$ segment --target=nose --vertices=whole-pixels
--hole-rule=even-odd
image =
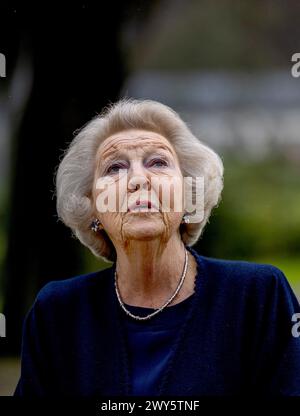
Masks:
[[[146,172],[144,167],[143,167],[142,163],[138,162],[133,162],[130,169],[129,168],[128,177],[128,190],[132,192],[137,191],[135,190],[141,189],[150,190],[150,173]]]

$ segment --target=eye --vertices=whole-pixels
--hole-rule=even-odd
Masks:
[[[107,168],[106,173],[117,173],[119,169],[125,169],[127,168],[123,165],[118,163],[115,163],[111,165]]]
[[[163,166],[168,166],[168,163],[163,159],[158,158],[160,159],[154,159],[150,161],[150,165],[153,166],[153,165],[158,166],[158,165]]]

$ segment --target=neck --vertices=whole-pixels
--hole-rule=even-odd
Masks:
[[[175,292],[183,272],[185,260],[185,248],[180,236],[175,235],[166,242],[163,242],[159,239],[147,241],[132,240],[125,246],[117,247],[117,259],[116,268],[119,292],[124,303],[139,306],[158,308]],[[195,277],[196,270],[194,257],[188,252],[188,259],[190,266],[187,270],[185,281],[179,293],[174,299],[170,305],[190,295],[193,291],[193,283],[190,278]]]

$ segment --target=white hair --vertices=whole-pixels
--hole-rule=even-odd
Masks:
[[[177,154],[183,177],[204,177],[204,214],[201,223],[182,224],[180,228],[181,238],[185,244],[191,246],[195,244],[200,237],[214,207],[218,205],[223,187],[223,164],[221,158],[210,148],[195,137],[187,125],[173,109],[161,103],[151,100],[139,100],[128,98],[123,98],[117,102],[109,105],[98,115],[89,122],[78,132],[65,151],[56,173],[56,190],[58,218],[71,229],[74,235],[97,256],[107,261],[114,261],[116,257],[116,251],[110,239],[104,230],[96,233],[90,229],[90,225],[95,216],[92,201],[92,190],[95,168],[95,157],[100,144],[108,137],[118,132],[133,129],[141,129],[156,132],[165,137],[173,146]]]

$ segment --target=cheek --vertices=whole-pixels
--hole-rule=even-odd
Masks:
[[[99,187],[94,189],[94,208],[98,214],[102,215],[108,213],[119,213],[126,212],[128,206],[125,206],[126,200],[125,196],[127,191],[127,186],[120,182],[111,180],[108,182],[105,178],[101,181],[99,181],[97,185]]]
[[[175,177],[171,187],[171,207],[174,212],[178,213],[182,213],[184,209],[183,204],[184,206],[184,189],[183,182],[182,178],[178,176],[179,177]]]
[[[182,218],[182,213],[176,212],[163,212],[163,220],[165,224],[166,230],[170,230],[167,232],[171,233],[179,228]]]
[[[177,213],[183,212],[184,194],[183,182],[181,176],[173,176],[159,182],[154,181],[152,189],[154,194],[158,196],[162,209],[162,211],[167,213],[169,211]]]

